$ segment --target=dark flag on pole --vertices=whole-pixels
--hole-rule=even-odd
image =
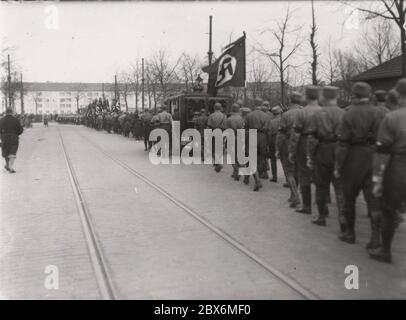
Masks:
[[[202,68],[203,72],[209,73],[208,89],[207,91],[214,96],[216,95],[218,89],[226,86],[241,87],[245,86],[245,32],[243,36],[227,46],[222,54],[212,65]]]

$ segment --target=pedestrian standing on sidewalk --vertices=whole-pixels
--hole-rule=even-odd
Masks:
[[[45,115],[43,121],[45,127],[49,126],[48,125],[48,117],[49,116]]]
[[[18,119],[13,116],[13,110],[10,108],[8,108],[4,117],[0,119],[0,135],[2,142],[2,155],[5,159],[6,163],[5,168],[7,170],[11,173],[15,173],[14,167],[14,163],[16,155],[18,149],[19,135],[24,131]]]

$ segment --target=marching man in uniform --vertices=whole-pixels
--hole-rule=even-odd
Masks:
[[[376,144],[377,145],[376,152],[374,156],[373,180],[373,193],[375,197],[380,197],[382,213],[381,220],[381,228],[382,244],[380,248],[371,248],[369,251],[371,258],[384,262],[391,263],[391,245],[395,230],[395,220],[397,211],[401,210],[402,206],[406,200],[406,129],[405,125],[406,121],[406,78],[398,81],[396,88],[398,95],[399,105],[399,109],[387,114],[383,120],[380,126]]]
[[[302,108],[300,104],[302,99],[302,95],[298,92],[292,92],[290,95],[290,103],[289,108],[286,112],[282,113],[277,136],[276,140],[277,150],[277,155],[276,156],[280,158],[287,182],[291,192],[288,202],[290,202],[290,207],[294,208],[295,207],[300,204],[300,200],[297,187],[297,170],[295,161],[289,161],[288,156],[288,144],[293,129],[294,121],[296,115]]]
[[[295,211],[305,214],[311,214],[311,194],[312,170],[307,167],[307,139],[310,134],[313,127],[312,123],[314,120],[314,113],[322,109],[321,108],[318,102],[320,88],[316,86],[308,86],[306,89],[306,97],[307,105],[296,114],[293,129],[289,143],[289,159],[293,164],[295,157],[298,168],[300,190],[302,195],[302,208]]]
[[[328,199],[331,183],[333,184],[336,196],[338,211],[338,215],[341,232],[345,232],[345,220],[343,216],[343,193],[341,179],[333,177],[334,170],[335,158],[337,150],[337,141],[339,127],[345,111],[337,106],[338,90],[340,88],[329,86],[323,88],[322,94],[323,104],[322,109],[314,114],[314,125],[308,138],[307,150],[308,166],[310,169],[314,169],[314,180],[316,187],[316,202],[318,210],[318,218],[311,221],[316,225],[325,226],[328,213]]]
[[[366,248],[373,248],[379,246],[379,227],[375,218],[375,214],[380,211],[379,205],[379,201],[372,196],[372,161],[379,125],[384,115],[381,110],[375,107],[370,101],[371,93],[371,89],[370,85],[364,82],[356,82],[353,87],[353,102],[344,114],[340,127],[338,138],[339,142],[335,162],[335,178],[342,178],[344,194],[344,212],[346,223],[346,233],[339,236],[340,240],[351,244],[355,243],[355,219],[356,215],[355,208],[355,202],[362,189],[368,208],[368,215],[371,219],[371,241]]]

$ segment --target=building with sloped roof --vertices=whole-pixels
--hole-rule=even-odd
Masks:
[[[389,90],[393,88],[398,80],[402,77],[402,56],[399,56],[388,61],[370,69],[356,76],[351,80],[354,82],[359,81],[363,81],[368,83],[372,86],[373,90]]]

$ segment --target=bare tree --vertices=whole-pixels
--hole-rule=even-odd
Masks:
[[[80,100],[80,99],[84,97],[85,95],[85,93],[83,91],[82,85],[78,84],[74,89],[74,97],[76,102],[77,110],[78,115],[80,110],[79,106]]]
[[[0,63],[1,79],[1,90],[5,98],[5,102],[7,107],[9,104],[9,97],[11,100],[11,104],[13,108],[17,95],[21,90],[21,84],[19,78],[20,73],[20,68],[14,59],[13,60],[15,48],[10,46],[4,46],[1,51]],[[8,57],[10,54],[10,88],[8,81]]]
[[[401,54],[400,45],[396,39],[392,25],[391,21],[382,19],[371,26],[371,28],[366,29],[362,34],[355,49],[356,50],[358,59],[360,59],[367,69],[379,65],[400,55]]]
[[[152,105],[153,103],[156,110],[156,85],[154,77],[151,71],[151,67],[148,61],[145,65],[145,86],[146,92],[148,99],[148,108],[151,109]]]
[[[136,64],[131,66],[131,71],[128,76],[129,83],[133,92],[134,92],[135,98],[135,107],[137,114],[138,112],[138,103],[140,91],[140,84],[142,76],[142,70],[141,70],[139,61],[137,58]]]
[[[382,0],[378,1],[368,2],[368,5],[359,6],[355,6],[351,1],[344,1],[344,3],[365,14],[365,19],[368,20],[379,18],[395,22],[399,29],[400,33],[401,53],[403,58],[402,61],[402,76],[406,78],[406,9],[405,0]]]
[[[248,77],[247,91],[249,91],[251,95],[254,99],[259,97],[263,98],[265,93],[266,88],[271,78],[271,74],[273,67],[271,64],[271,71],[267,64],[256,55],[251,55],[248,70]]]
[[[153,83],[157,83],[159,85],[163,100],[167,97],[168,93],[169,85],[174,83],[178,79],[177,75],[176,70],[179,64],[180,58],[175,62],[171,62],[168,53],[162,49],[155,53],[150,61],[150,71],[152,74],[154,80]]]
[[[128,112],[128,97],[131,91],[132,87],[130,84],[131,82],[131,75],[126,72],[120,72],[118,78],[118,87],[119,95],[121,94],[124,100],[125,106],[125,111]]]
[[[189,91],[193,88],[195,84],[195,80],[199,74],[201,70],[201,64],[200,60],[197,56],[193,56],[189,54],[185,53],[183,53],[180,59],[179,64],[180,73],[179,71],[181,81],[184,82],[186,91],[188,92]]]
[[[334,83],[338,78],[338,72],[337,63],[336,59],[335,52],[332,48],[332,41],[331,37],[330,37],[327,42],[325,52],[324,59],[321,60],[320,64],[322,77],[329,85],[333,85]]]
[[[292,12],[289,7],[288,7],[284,18],[278,22],[276,28],[267,28],[260,33],[271,33],[272,37],[277,40],[278,48],[271,50],[266,49],[260,43],[255,49],[269,59],[272,64],[274,64],[279,74],[280,82],[281,83],[280,98],[282,106],[286,106],[286,83],[285,75],[288,68],[295,66],[290,63],[290,60],[299,49],[304,42],[299,33],[300,28],[290,28],[290,21],[292,17]],[[289,36],[294,35],[295,40],[289,46]]]
[[[317,51],[318,50],[318,46],[315,39],[317,30],[316,22],[315,18],[314,1],[314,0],[311,1],[312,15],[312,23],[310,37],[310,43],[312,51],[311,73],[312,77],[312,83],[313,85],[317,85],[319,81],[318,80],[317,71],[318,63],[318,59],[319,55]]]
[[[365,70],[360,62],[356,58],[353,54],[339,50],[335,50],[334,53],[334,59],[336,64],[337,72],[337,79],[341,82],[341,86],[344,91],[344,95],[342,98],[344,102],[348,102],[350,98],[351,94],[351,90],[352,84],[351,79],[357,75]]]

